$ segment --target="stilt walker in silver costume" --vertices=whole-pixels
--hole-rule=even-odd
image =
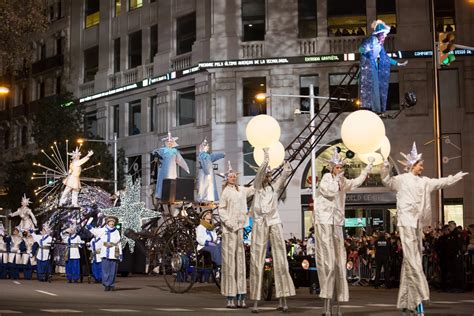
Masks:
[[[254,183],[255,193],[251,211],[254,221],[252,233],[250,273],[250,297],[254,301],[253,313],[258,313],[258,302],[261,298],[261,293],[266,251],[268,241],[270,241],[272,254],[276,293],[276,297],[279,298],[279,305],[278,309],[284,312],[288,311],[286,297],[295,296],[295,288],[289,272],[286,249],[283,234],[282,223],[278,211],[278,200],[291,171],[289,163],[285,163],[282,174],[272,185],[271,174],[267,169],[269,161],[268,148],[264,149],[264,161],[259,168]]]
[[[407,172],[396,176],[390,176],[389,161],[385,161],[382,171],[382,180],[384,185],[397,192],[397,224],[403,248],[403,259],[398,297],[397,308],[402,309],[403,316],[413,314],[424,315],[423,301],[429,301],[429,287],[422,266],[422,228],[431,224],[431,201],[430,196],[431,192],[451,186],[462,179],[467,173],[459,172],[455,175],[436,179],[422,177],[423,165],[422,154],[417,152],[416,144],[414,142],[411,152],[407,154],[400,153],[405,160],[399,162],[404,165]]]
[[[246,308],[245,298],[247,291],[245,250],[243,241],[243,233],[244,227],[247,221],[247,198],[254,194],[254,189],[237,185],[237,173],[232,168],[229,161],[228,169],[225,175],[225,182],[219,206],[219,214],[222,226],[222,255],[221,278],[221,294],[227,297],[227,308]],[[233,302],[237,298],[237,307]]]
[[[322,315],[341,315],[340,307],[339,303],[349,301],[349,293],[346,275],[346,251],[344,245],[343,229],[345,216],[345,201],[346,193],[360,186],[365,180],[372,167],[373,160],[370,158],[370,163],[361,173],[357,178],[349,180],[344,177],[343,167],[344,163],[340,158],[336,148],[334,148],[334,153],[329,163],[331,171],[323,176],[318,189],[317,197],[315,203],[314,215],[316,243],[316,253],[317,271],[321,289],[320,296],[324,300],[324,305]],[[336,302],[335,312],[333,314],[331,300]]]

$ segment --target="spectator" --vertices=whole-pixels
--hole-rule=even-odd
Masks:
[[[376,290],[380,285],[380,274],[383,267],[384,273],[385,287],[388,288],[390,287],[390,275],[389,266],[390,268],[391,246],[390,239],[387,238],[383,232],[380,232],[378,238],[375,242],[375,259],[376,267],[375,286]]]
[[[456,224],[454,221],[450,221],[448,224],[450,232],[447,239],[447,259],[448,271],[449,291],[451,292],[458,293],[463,292],[464,285],[463,260],[463,241],[461,233],[456,226]]]

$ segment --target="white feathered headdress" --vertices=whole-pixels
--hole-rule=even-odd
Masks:
[[[326,160],[329,164],[331,168],[332,168],[337,165],[345,165],[345,161],[342,159],[341,158],[338,152],[337,147],[334,147],[333,153],[330,159],[328,160]]]
[[[31,203],[30,198],[27,198],[25,194],[24,194],[21,201],[21,205],[23,206],[27,206]]]
[[[81,153],[79,147],[76,147],[75,150],[67,154],[70,155],[73,159],[80,158],[82,154]]]
[[[405,170],[408,171],[419,161],[422,160],[422,153],[418,153],[417,150],[416,144],[414,141],[412,147],[411,151],[407,154],[400,152],[401,156],[405,159],[404,161],[400,160],[398,160],[399,163],[405,166]]]

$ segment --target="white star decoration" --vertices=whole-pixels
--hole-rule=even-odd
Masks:
[[[105,215],[117,217],[122,225],[122,248],[123,250],[128,242],[130,251],[130,252],[134,253],[135,241],[125,236],[123,233],[126,229],[132,229],[136,232],[141,231],[142,219],[145,218],[150,218],[159,216],[159,213],[148,209],[145,207],[145,203],[140,201],[140,177],[133,184],[132,176],[128,175],[126,177],[126,188],[121,195],[121,202],[120,206],[110,208],[102,209],[102,211]]]

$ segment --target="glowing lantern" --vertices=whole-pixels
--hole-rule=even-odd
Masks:
[[[383,121],[373,112],[365,110],[358,110],[358,111],[351,113],[344,121],[341,128],[341,137],[346,147],[358,154],[374,152],[380,148],[380,145],[385,135],[385,127]]]
[[[278,141],[273,145],[269,148],[269,165],[271,169],[276,168],[282,164],[284,160],[285,154],[285,150],[283,145]],[[264,152],[262,148],[255,147],[253,154],[254,159],[258,166],[259,166],[263,163],[264,159]]]
[[[272,117],[267,115],[262,114],[255,117],[251,119],[247,125],[246,130],[246,135],[249,142],[253,147],[264,148],[270,148],[274,144],[279,141],[281,134],[281,129],[278,122]]]

